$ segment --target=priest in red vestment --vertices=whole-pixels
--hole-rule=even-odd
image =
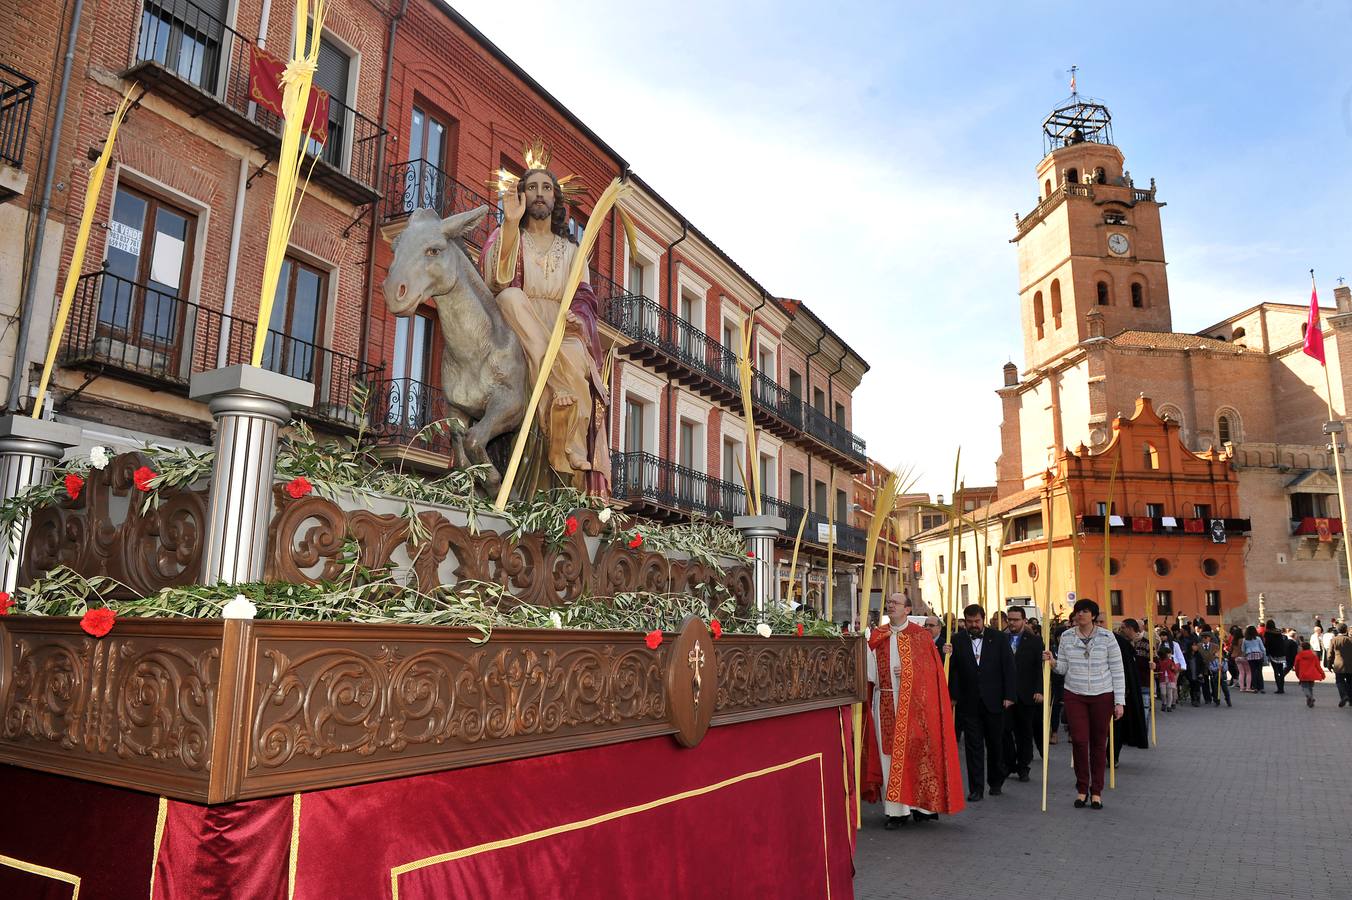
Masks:
[[[903,826],[908,815],[918,822],[961,811],[964,799],[951,703],[941,657],[929,630],[907,618],[912,611],[911,601],[903,594],[891,594],[885,606],[890,623],[873,630],[869,639],[868,673],[871,699],[871,719],[865,739],[864,800],[884,800],[887,829]]]

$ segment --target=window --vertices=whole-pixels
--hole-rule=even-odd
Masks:
[[[985,566],[988,568],[993,565],[993,555],[991,547],[987,545],[984,552],[985,562]]]
[[[694,422],[682,419],[679,424],[678,435],[679,448],[678,452],[679,466],[692,471],[696,468],[695,459],[696,433],[696,426]]]
[[[819,388],[813,388],[813,400],[812,405],[818,412],[825,413],[826,403],[826,393]]]
[[[412,111],[408,151],[408,164],[404,174],[403,192],[401,198],[403,212],[410,212],[418,208],[430,208],[445,216],[451,212],[445,200],[454,176],[448,172],[448,161],[453,162],[454,154],[447,149],[453,133],[451,128],[440,115],[431,113],[416,104]]]
[[[732,438],[724,437],[722,445],[722,454],[723,480],[732,485],[743,488],[743,468],[745,464],[743,449],[741,443]]]
[[[428,414],[428,404],[433,400],[432,389],[428,386],[432,336],[434,328],[433,321],[428,315],[420,313],[412,316],[398,317],[395,322],[395,339],[389,389],[387,423],[421,429],[432,421]]]
[[[1306,338],[1308,331],[1308,323],[1302,323],[1301,328],[1302,341]]]
[[[1013,541],[1019,541],[1042,539],[1044,532],[1042,515],[1040,512],[1019,517],[1014,520],[1013,527]]]
[[[629,294],[635,296],[647,296],[646,289],[647,285],[645,279],[645,268],[642,261],[636,256],[630,256],[628,268],[628,280],[627,289]]]
[[[1119,560],[1115,558],[1110,558],[1108,567],[1110,575],[1116,575],[1120,572],[1121,565]]]
[[[1058,330],[1062,324],[1062,301],[1061,290],[1059,279],[1054,279],[1051,284],[1051,307],[1053,319],[1053,327]]]
[[[1233,432],[1230,415],[1222,414],[1218,417],[1217,424],[1217,432],[1218,438],[1221,444],[1230,443],[1233,441]]]
[[[1010,579],[1011,583],[1017,583],[1019,579],[1018,574],[1018,568],[1017,564],[1010,564]]]
[[[1116,513],[1116,508],[1115,503],[1113,503],[1110,512],[1109,505],[1106,501],[1098,501],[1095,505],[1095,515],[1102,517],[1112,515]]]
[[[1172,593],[1170,590],[1158,590],[1156,593],[1156,600],[1157,614],[1161,616],[1167,616],[1173,614]]]
[[[1035,293],[1033,304],[1034,323],[1038,340],[1043,339],[1045,332],[1045,318],[1042,294],[1040,291]]]
[[[849,503],[847,491],[837,489],[835,497],[835,522],[849,524]]]
[[[1136,308],[1144,308],[1144,290],[1141,282],[1133,282],[1130,289],[1131,291],[1132,306]]]
[[[184,304],[188,291],[197,218],[191,213],[122,185],[118,186],[108,227],[107,251],[98,312],[98,330],[115,342],[144,349],[147,353],[121,351],[118,356],[138,368],[150,367],[166,374],[177,371],[175,357],[180,350]]]
[[[1098,281],[1096,285],[1097,301],[1097,305],[1104,306],[1110,305],[1110,298],[1108,284],[1103,281]]]
[[[1205,558],[1202,562],[1202,568],[1205,575],[1209,577],[1214,577],[1219,573],[1220,567],[1220,563],[1215,558]]]
[[[328,287],[328,273],[291,257],[287,257],[283,263],[269,323],[269,334],[264,350],[263,367],[305,381],[316,381],[322,374],[321,344]]]
[[[1075,168],[1068,168],[1065,176],[1067,184],[1079,184],[1079,170]]]
[[[348,89],[351,61],[347,54],[327,38],[321,35],[317,67],[313,77],[313,85],[329,93],[328,122],[328,133],[326,141],[322,145],[312,139],[307,151],[318,156],[325,162],[339,169],[344,169],[344,161],[347,121],[349,117],[348,100]]]
[[[645,451],[645,432],[646,404],[632,397],[626,397],[625,404],[625,425],[624,429],[625,439],[624,450],[628,453],[636,453]]]
[[[778,497],[776,478],[776,470],[775,459],[772,455],[760,454],[760,489],[763,496],[773,498]]]
[[[814,481],[814,504],[813,511],[824,517],[826,514],[828,497],[826,483],[819,481]]]
[[[964,583],[959,586],[959,596],[962,603],[965,604],[969,602],[969,584]]]
[[[940,575],[945,574],[945,556],[941,553],[938,558],[938,572]]]
[[[1143,461],[1146,468],[1154,470],[1159,469],[1160,464],[1158,451],[1151,443],[1143,443]]]
[[[1123,615],[1123,599],[1121,590],[1110,590],[1110,603],[1111,615],[1119,617]]]
[[[1161,558],[1156,558],[1153,563],[1154,573],[1159,576],[1167,576],[1171,570],[1171,565],[1167,559]]]
[[[844,404],[838,402],[834,404],[834,410],[835,422],[843,427],[846,427],[846,410]]]
[[[801,509],[805,504],[805,483],[804,474],[800,472],[790,470],[790,504]]]
[[[1231,338],[1234,341],[1239,341],[1245,338],[1246,334],[1246,329],[1243,327],[1234,328]]]
[[[1044,181],[1044,190],[1043,195],[1044,199],[1050,196],[1052,191],[1051,188],[1051,182],[1049,178]]]
[[[1206,614],[1209,616],[1219,616],[1221,609],[1221,600],[1220,591],[1216,590],[1208,590],[1205,592],[1206,604]]]
[[[1146,516],[1153,519],[1157,519],[1163,517],[1163,505],[1158,503],[1147,503],[1145,506],[1145,512]]]
[[[1194,517],[1205,520],[1209,520],[1211,517],[1211,506],[1207,504],[1194,504],[1193,507],[1194,513]]]
[[[921,514],[921,531],[928,530],[943,525],[945,520],[943,514],[939,513]]]
[[[222,56],[221,48],[228,8],[228,0],[198,0],[194,4],[178,0],[145,0],[142,10],[141,26],[137,50],[137,61],[154,61],[212,96],[217,93]]]
[[[791,395],[796,398],[801,398],[803,394],[803,387],[802,374],[790,368],[788,377],[789,381],[788,388]]]
[[[1307,518],[1336,517],[1337,509],[1336,496],[1313,493],[1294,493],[1290,495],[1291,513],[1291,518],[1295,520]]]
[[[967,571],[967,555],[966,551],[959,551],[959,571]]]

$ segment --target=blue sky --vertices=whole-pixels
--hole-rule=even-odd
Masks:
[[[1352,185],[1352,73],[1345,39],[1352,31],[1352,2],[1192,2],[1116,4],[994,3],[618,2],[464,1],[452,4],[604,138],[651,184],[771,291],[807,302],[873,366],[855,397],[854,425],[876,459],[919,468],[922,488],[945,494],[959,444],[967,483],[993,483],[998,440],[1000,367],[1009,359],[1022,364],[1012,217],[1036,205],[1041,119],[1068,94],[1066,68],[1079,64],[1079,91],[1106,101],[1113,115],[1115,138],[1139,187],[1158,179],[1175,330],[1195,331],[1262,300],[1307,302],[1309,267],[1316,268],[1326,304],[1339,274],[1352,279],[1348,219]]]

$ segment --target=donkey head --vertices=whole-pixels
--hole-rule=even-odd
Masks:
[[[466,279],[478,277],[459,240],[475,228],[491,208],[485,205],[473,210],[455,215],[442,221],[433,210],[421,208],[412,213],[405,228],[393,241],[394,259],[382,286],[388,309],[397,316],[412,315],[426,299],[450,293]]]

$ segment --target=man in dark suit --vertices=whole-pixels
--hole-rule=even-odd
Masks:
[[[984,799],[984,783],[988,783],[991,796],[999,796],[1006,773],[1003,758],[1004,712],[1014,704],[1016,679],[1013,656],[1007,636],[998,630],[985,627],[984,611],[980,605],[973,604],[964,609],[964,628],[953,636],[949,683],[951,696],[956,704],[956,717],[964,734],[970,803]]]
[[[1015,705],[1008,710],[1004,743],[1004,756],[1006,763],[1021,782],[1028,782],[1035,747],[1040,758],[1043,708],[1042,677],[1044,643],[1027,623],[1025,611],[1020,607],[1011,607],[1007,612],[1007,633],[1014,659],[1016,690]]]

